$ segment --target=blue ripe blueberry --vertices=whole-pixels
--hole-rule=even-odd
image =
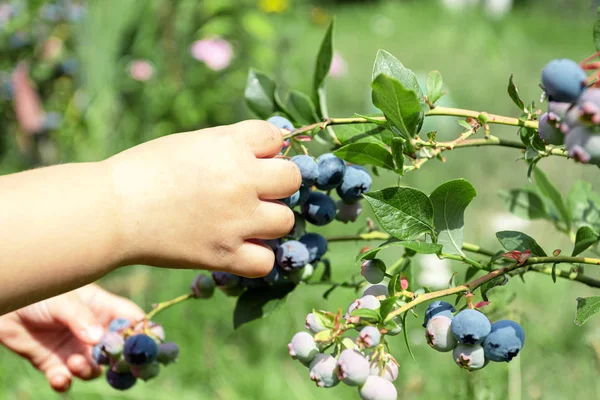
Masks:
[[[293,359],[297,359],[304,363],[310,363],[319,354],[319,350],[313,336],[306,332],[297,332],[293,337],[291,341],[288,345],[289,354],[291,355]]]
[[[310,188],[303,184],[297,192],[285,198],[279,200],[288,206],[288,207],[292,208],[303,205],[306,201],[310,193]]]
[[[279,266],[285,271],[302,268],[309,263],[310,255],[308,249],[302,242],[291,240],[284,243],[277,249],[276,260]]]
[[[330,388],[339,384],[339,379],[337,376],[337,363],[336,359],[329,355],[325,354],[317,354],[309,365],[310,373],[310,379],[316,383],[318,387]]]
[[[313,186],[316,182],[318,177],[318,173],[319,173],[317,164],[314,159],[310,156],[306,155],[298,155],[291,158],[291,161],[295,163],[299,168],[301,173],[303,184],[309,187]]]
[[[453,351],[453,358],[457,365],[460,367],[471,371],[481,369],[487,365],[487,361],[482,346],[478,344],[472,345],[458,344]]]
[[[137,378],[129,372],[125,373],[118,373],[109,369],[106,373],[106,378],[110,386],[118,390],[125,390],[129,389],[135,385]]]
[[[370,369],[370,375],[378,376],[390,382],[394,382],[398,377],[399,373],[398,364],[394,360],[390,359],[386,363],[383,367],[379,361],[372,361]]]
[[[369,283],[373,284],[377,284],[383,281],[385,274],[386,268],[385,264],[382,260],[378,259],[374,259],[372,260],[365,260],[361,265],[361,274]]]
[[[179,348],[177,344],[172,342],[166,342],[158,345],[157,361],[163,365],[167,365],[176,361],[178,357],[179,353]]]
[[[346,204],[341,200],[336,202],[336,206],[337,212],[335,218],[337,220],[344,223],[355,222],[358,218],[362,211],[362,205],[359,201],[352,204]]]
[[[160,366],[158,362],[153,362],[143,366],[131,366],[131,374],[136,377],[144,381],[147,381],[159,375],[160,370]]]
[[[139,334],[128,337],[125,341],[123,353],[125,360],[131,364],[131,365],[140,366],[148,364],[156,360],[158,350],[158,346],[152,338],[144,334]]]
[[[453,335],[450,328],[453,319],[447,316],[438,314],[429,320],[426,329],[426,340],[430,347],[440,352],[448,352],[453,350],[458,344],[456,339]]]
[[[370,286],[363,292],[363,296],[370,295],[372,295],[376,297],[381,296],[385,296],[387,297],[389,295],[389,291],[387,286],[386,285],[376,284],[377,285],[372,285]]]
[[[326,330],[327,328],[320,324],[315,317],[314,313],[309,313],[306,318],[305,323],[305,328],[314,334]]]
[[[130,322],[128,319],[122,318],[116,318],[111,321],[109,325],[108,330],[112,332],[116,332],[121,331],[128,328],[130,326]]]
[[[346,169],[345,162],[331,153],[327,153],[318,157],[317,161],[318,169],[318,177],[316,183],[317,188],[321,190],[328,190],[333,189],[340,185],[344,176]]]
[[[293,125],[287,118],[280,116],[274,116],[267,119],[267,122],[269,122],[276,126],[276,127],[280,129],[284,129],[289,131],[293,131],[295,129]]]
[[[123,351],[124,345],[124,341],[123,336],[116,332],[110,331],[105,334],[101,340],[100,345],[103,351],[112,358],[118,358]]]
[[[198,298],[206,299],[212,297],[214,293],[215,289],[215,285],[214,280],[210,277],[203,274],[198,274],[195,278],[191,285],[193,297]]]
[[[355,350],[347,349],[342,351],[337,362],[338,365],[337,374],[338,379],[350,386],[359,386],[365,383],[370,374],[370,364],[363,354]]]
[[[542,83],[551,101],[575,103],[583,92],[586,86],[587,76],[584,70],[574,61],[567,59],[556,59],[549,62],[542,71]]]
[[[455,307],[448,303],[443,301],[434,301],[426,308],[423,326],[425,328],[429,320],[434,316],[439,314],[448,316],[448,317],[452,318],[452,313],[456,311]]]
[[[360,166],[353,165],[346,167],[342,182],[337,188],[336,190],[342,201],[348,204],[352,204],[362,199],[362,195],[370,191],[372,184],[372,179],[366,169]]]
[[[371,326],[367,326],[362,328],[357,339],[357,344],[362,348],[371,348],[377,346],[379,343],[381,338],[381,334],[379,330],[375,327]]]
[[[566,136],[565,142],[569,157],[570,157],[581,163],[589,163],[597,165],[600,165],[600,134],[595,133],[585,126],[578,126],[569,131]]]
[[[277,251],[277,249],[281,243],[281,239],[273,239],[269,240],[262,240],[260,241],[275,252]]]
[[[560,129],[558,123],[550,118],[548,113],[545,113],[540,117],[538,130],[539,136],[543,139],[545,143],[553,145],[562,145],[564,141],[564,135]]]
[[[397,400],[398,396],[397,391],[392,382],[378,376],[370,375],[364,384],[359,389],[359,394],[362,400]]]
[[[483,346],[486,358],[492,361],[499,362],[508,362],[518,355],[524,344],[525,338],[525,333],[521,326],[516,322],[509,320],[501,320],[492,324],[490,333],[483,342]]]
[[[305,232],[306,230],[306,221],[303,216],[299,213],[295,211],[294,212],[294,226],[290,232],[287,236],[293,238],[298,238],[302,236]]]
[[[376,310],[380,307],[380,303],[378,299],[374,296],[370,295],[366,295],[358,299],[351,303],[349,307],[347,312],[348,316],[356,309],[369,309]]]
[[[472,309],[466,309],[455,315],[452,320],[451,327],[452,334],[460,343],[468,345],[473,345],[482,343],[490,332],[491,330],[491,324],[488,318],[482,312]]]
[[[113,371],[121,374],[130,372],[130,365],[122,356],[118,358],[114,358],[110,360],[110,369]]]
[[[274,285],[279,284],[289,283],[290,281],[285,271],[284,271],[276,262],[271,271],[263,278],[266,282]]]
[[[226,272],[219,272],[215,271],[211,274],[216,286],[224,293],[229,296],[238,296],[243,292],[244,288],[242,285],[242,277]]]
[[[327,252],[328,244],[326,239],[322,235],[315,233],[308,233],[300,237],[299,241],[304,244],[307,248],[309,252],[310,256],[309,263],[319,259]]]
[[[336,206],[334,200],[324,193],[318,192],[311,192],[306,201],[301,207],[303,217],[310,223],[319,226],[325,225],[333,221],[336,215]]]
[[[108,356],[104,353],[100,344],[93,346],[92,353],[92,357],[96,364],[101,365],[108,365],[110,360]]]

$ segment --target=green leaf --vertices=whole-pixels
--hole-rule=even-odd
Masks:
[[[379,321],[381,318],[378,312],[374,310],[365,308],[359,308],[361,309],[356,309],[351,312],[350,315],[353,316],[357,316],[361,318],[373,319],[377,321]]]
[[[430,196],[434,209],[434,221],[435,229],[438,235],[437,243],[442,244],[444,253],[465,255],[461,250],[463,241],[464,219],[464,211],[477,194],[472,185],[467,181],[463,179],[458,179],[447,182],[436,188]]]
[[[489,299],[487,295],[490,290],[496,287],[502,286],[506,284],[508,282],[508,278],[504,275],[500,275],[492,279],[481,286],[480,289],[482,297],[485,301],[489,301]]]
[[[575,321],[574,321],[576,325],[581,326],[591,318],[595,314],[600,310],[600,296],[591,296],[593,297],[581,298],[577,298],[577,309]]]
[[[405,139],[398,137],[394,137],[392,140],[392,144],[391,148],[392,152],[392,156],[394,163],[396,172],[400,175],[404,174],[403,168],[404,162],[404,147]]]
[[[416,362],[416,359],[413,353],[411,348],[410,343],[408,336],[408,332],[407,327],[406,318],[408,314],[409,313],[405,312],[402,317],[402,329],[404,334],[404,338],[407,349],[412,359]]]
[[[582,226],[577,230],[575,243],[573,251],[571,256],[577,256],[591,246],[597,243],[600,239],[597,233],[591,228],[586,226]]]
[[[335,316],[333,313],[324,311],[318,310],[313,309],[312,313],[317,323],[324,327],[331,329],[335,326]]]
[[[565,223],[567,230],[569,230],[571,226],[571,216],[558,189],[551,183],[546,174],[536,167],[534,170],[535,182],[540,191],[551,203],[556,210],[562,221]]]
[[[317,58],[313,82],[313,93],[316,104],[320,104],[319,100],[319,90],[323,85],[325,79],[328,75],[333,57],[333,38],[334,20],[332,20],[322,41]]]
[[[369,116],[357,113],[354,114],[358,117],[364,118],[367,122],[383,126],[387,126],[388,122],[384,119],[377,119],[377,117]],[[380,118],[384,116],[378,116]]]
[[[428,100],[432,103],[436,103],[444,94],[443,87],[443,82],[442,77],[440,72],[436,70],[429,72],[426,83]]]
[[[384,74],[380,74],[372,83],[372,96],[373,104],[383,112],[386,118],[400,133],[406,137],[415,137],[418,133],[424,119],[424,115],[416,93],[412,90],[405,87],[401,82],[396,79]]]
[[[508,251],[517,250],[523,252],[527,250],[531,251],[532,256],[546,256],[545,252],[533,238],[521,232],[513,231],[501,231],[496,233],[496,237],[504,248]]]
[[[600,8],[599,6],[597,10],[598,16],[598,17],[594,25],[593,34],[594,41],[595,47],[597,51],[600,51]]]
[[[416,75],[409,69],[405,67],[400,61],[387,51],[383,50],[379,50],[377,53],[372,72],[372,81],[375,81],[380,74],[384,74],[396,79],[398,81],[407,89],[415,92],[419,102],[421,105],[425,106],[425,102],[423,94]]]
[[[287,101],[288,108],[294,119],[304,124],[311,124],[319,121],[314,103],[308,95],[296,90],[290,91]]]
[[[520,110],[526,112],[526,108],[524,103],[520,97],[516,86],[513,79],[513,75],[511,74],[509,81],[508,88],[508,93],[510,97]]]
[[[392,155],[389,151],[383,144],[375,143],[353,143],[344,146],[334,152],[336,156],[354,164],[365,165],[367,164],[392,170],[395,169]]]
[[[442,245],[440,244],[430,243],[418,241],[401,241],[396,243],[406,248],[414,251],[420,254],[439,254],[442,250]]]
[[[380,307],[379,312],[382,320],[386,320],[385,319],[390,312],[394,310],[394,307],[398,299],[399,298],[391,296],[393,297],[389,297],[384,300],[380,302]]]
[[[575,226],[579,227],[589,225],[597,231],[600,231],[600,195],[593,190],[591,183],[582,180],[578,180],[574,184],[568,194],[567,199],[567,204],[571,214]]]
[[[434,233],[433,216],[433,205],[427,196],[419,190],[407,187],[393,187],[378,191],[364,194],[365,199],[369,202],[379,223],[386,232],[395,237],[401,240],[412,240],[417,238],[424,233]]]
[[[296,285],[286,285],[271,286],[266,288],[256,289],[248,289],[238,298],[233,317],[234,321],[234,329],[237,329],[243,325],[254,320],[262,318],[266,316],[282,304],[289,293],[294,290]]]
[[[500,196],[504,201],[510,212],[521,218],[533,220],[544,218],[548,219],[549,217],[544,203],[537,193],[524,189],[513,189],[508,191],[501,191]]]
[[[376,124],[367,123],[365,124],[358,124],[338,125],[334,127],[334,130],[338,139],[342,145],[353,143],[376,143],[388,145],[391,145],[395,134],[385,127],[376,125]]]
[[[275,98],[274,100],[276,86],[275,82],[265,74],[254,69],[250,69],[244,94],[247,105],[256,115],[262,119],[268,119],[276,110]]]

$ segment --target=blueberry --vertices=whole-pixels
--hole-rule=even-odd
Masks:
[[[545,143],[555,145],[562,145],[564,141],[564,135],[560,129],[557,121],[550,118],[548,113],[544,113],[540,118],[539,123],[539,129],[538,127],[539,136],[543,139]]]
[[[396,317],[391,321],[388,323],[392,326],[387,328],[386,329],[386,335],[389,336],[396,336],[402,332],[402,327],[403,327],[401,319],[401,317]]]
[[[557,59],[549,62],[542,71],[542,82],[547,93],[552,101],[575,103],[584,90],[586,86],[587,76],[584,70],[574,61],[567,59]]]
[[[293,359],[297,359],[305,363],[310,363],[319,353],[317,345],[312,335],[306,332],[297,332],[293,337],[291,341],[288,345],[289,352]]]
[[[270,272],[263,279],[268,283],[276,285],[277,284],[289,283],[289,280],[286,273],[283,270],[276,262],[275,264]]]
[[[371,326],[367,326],[362,328],[357,339],[357,344],[363,348],[371,348],[377,346],[379,343],[381,338],[381,334],[379,330],[375,327]]]
[[[160,370],[160,366],[158,362],[153,362],[143,366],[131,366],[131,374],[136,377],[144,381],[147,381],[159,375]]]
[[[336,190],[342,201],[348,204],[354,203],[360,200],[363,194],[370,191],[372,184],[372,179],[371,177],[365,168],[353,165],[346,167],[342,182],[337,188]]]
[[[149,329],[152,335],[161,342],[165,340],[165,332],[163,326],[159,324],[149,321],[148,326],[149,324]]]
[[[525,333],[521,326],[516,322],[509,320],[501,320],[492,324],[490,333],[483,342],[483,346],[486,358],[492,361],[499,362],[503,361],[508,362],[518,355],[524,344],[525,340]]]
[[[362,205],[359,201],[352,204],[346,204],[341,200],[336,203],[336,208],[337,210],[335,218],[337,220],[344,223],[355,222],[358,218],[362,211]]]
[[[327,388],[333,387],[339,384],[339,379],[337,376],[337,363],[336,359],[329,355],[323,354],[317,354],[309,365],[310,371],[310,379],[315,382],[316,382],[317,386]]]
[[[478,344],[472,345],[458,344],[453,351],[453,357],[457,365],[460,367],[471,371],[480,369],[486,366],[487,364],[482,346]]]
[[[365,383],[370,374],[370,362],[359,352],[351,349],[342,350],[337,362],[338,366],[337,375],[338,379],[350,386],[359,386]]]
[[[118,358],[123,351],[124,345],[124,341],[123,336],[118,333],[113,331],[108,331],[103,337],[100,343],[100,345],[103,351],[112,358]]]
[[[473,345],[482,343],[491,330],[491,324],[488,318],[484,314],[479,311],[471,309],[466,309],[455,315],[452,320],[451,327],[452,334],[460,343],[468,345]]]
[[[310,255],[308,249],[302,242],[291,240],[284,243],[278,248],[276,256],[276,261],[283,270],[287,271],[304,267],[305,265],[309,263]]]
[[[125,373],[118,373],[109,369],[106,373],[106,378],[110,386],[118,390],[125,390],[129,389],[135,385],[137,378],[130,373],[131,372]]]
[[[384,366],[379,362],[371,362],[370,375],[378,376],[390,382],[394,382],[398,377],[399,372],[398,365],[391,359],[386,362]]]
[[[285,198],[279,200],[288,206],[288,207],[292,208],[303,205],[306,201],[310,193],[310,188],[303,184],[297,192]]]
[[[320,324],[315,317],[314,313],[309,313],[306,317],[305,328],[314,334],[326,330],[327,328]]]
[[[317,164],[314,159],[310,156],[306,155],[298,155],[291,158],[291,161],[295,163],[299,168],[301,173],[303,184],[309,187],[313,186],[316,182],[318,177],[318,168]]]
[[[295,211],[294,212],[294,226],[291,231],[287,236],[293,238],[298,238],[304,234],[306,230],[306,221],[303,216],[299,213]]]
[[[425,312],[425,316],[423,326],[425,328],[429,320],[434,316],[439,314],[449,316],[447,317],[452,317],[452,313],[456,311],[455,307],[448,303],[443,301],[433,301],[427,308]]]
[[[589,163],[597,165],[600,165],[600,134],[595,133],[585,126],[579,126],[570,130],[566,135],[565,142],[568,153],[570,157],[582,163]]]
[[[114,358],[110,360],[110,369],[113,371],[121,374],[130,372],[131,370],[129,363],[122,357],[122,356],[118,358]]]
[[[104,353],[100,344],[93,346],[92,353],[92,357],[96,364],[101,365],[108,365],[110,360],[108,356]]]
[[[600,89],[596,88],[591,88],[586,90],[580,98],[577,105],[580,110],[581,117],[585,123],[590,124],[596,125],[600,125]]]
[[[311,192],[306,201],[302,206],[302,214],[309,223],[319,226],[325,225],[329,223],[335,218],[336,212],[336,206],[334,201],[326,194],[319,192]]]
[[[366,295],[361,298],[356,300],[352,303],[350,305],[347,312],[348,316],[356,309],[369,309],[376,310],[380,307],[380,303],[378,299],[374,296],[370,295]]]
[[[214,281],[216,286],[224,293],[229,296],[238,296],[243,292],[244,288],[241,277],[227,272],[217,272],[212,272],[212,277]]]
[[[385,285],[379,284],[375,284],[377,285],[372,285],[370,286],[363,292],[363,296],[370,295],[372,295],[376,297],[381,296],[385,296],[387,297],[389,293],[388,287]]]
[[[152,338],[144,334],[140,334],[128,337],[125,341],[123,353],[125,360],[131,364],[131,365],[140,366],[148,364],[156,360],[158,350],[158,346]]]
[[[277,251],[277,249],[281,243],[281,239],[273,239],[271,240],[261,240],[261,242],[270,248],[275,252]]]
[[[317,188],[321,190],[328,190],[333,189],[340,185],[344,176],[346,169],[345,162],[331,153],[327,153],[318,157],[317,161],[318,169],[318,177],[316,183]]]
[[[429,320],[426,329],[426,339],[429,346],[438,351],[443,352],[447,352],[453,350],[457,345],[457,340],[453,335],[450,328],[453,319],[443,315],[439,314]]]
[[[176,361],[179,355],[179,348],[177,344],[172,342],[166,342],[158,345],[157,361],[163,365],[167,365]]]
[[[286,118],[281,116],[274,116],[267,119],[267,122],[269,122],[276,126],[276,127],[280,129],[284,129],[289,131],[293,131],[294,127],[292,123]]]
[[[121,331],[126,329],[130,326],[130,322],[128,319],[122,318],[116,318],[111,321],[109,325],[108,330],[112,332],[116,332]]]
[[[310,255],[309,262],[313,262],[320,259],[327,251],[328,245],[326,238],[319,234],[315,233],[308,233],[300,237],[299,241],[304,244],[307,248]]]
[[[369,283],[373,284],[377,284],[383,281],[385,274],[386,268],[385,264],[382,260],[378,259],[374,259],[372,260],[365,260],[361,265],[361,274]]]
[[[203,274],[198,274],[195,278],[191,285],[191,289],[193,294],[193,297],[198,298],[206,299],[212,297],[214,293],[215,289],[215,285],[214,280],[210,277]]]
[[[304,266],[304,267],[299,269],[295,269],[289,272],[289,279],[293,282],[297,284],[300,282],[306,282],[312,277],[314,273],[314,269],[313,265],[309,263]]]
[[[548,114],[551,115],[552,119],[562,120],[566,115],[568,111],[572,105],[571,103],[560,102],[556,102],[550,101],[548,105]]]
[[[397,391],[392,382],[378,376],[371,375],[367,379],[364,385],[359,388],[359,394],[362,400],[397,400],[398,396]]]

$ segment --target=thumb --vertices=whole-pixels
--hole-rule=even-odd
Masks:
[[[54,309],[50,311],[54,319],[69,329],[75,337],[84,343],[91,345],[97,344],[102,338],[104,334],[104,328],[87,304],[82,301],[79,296],[73,293],[68,300],[59,304],[54,304]]]

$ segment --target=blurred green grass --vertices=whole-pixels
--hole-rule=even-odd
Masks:
[[[594,16],[565,18],[558,10],[526,9],[516,11],[504,21],[493,21],[476,12],[455,15],[421,2],[389,3],[336,7],[337,25],[334,44],[349,64],[348,76],[329,80],[329,100],[332,116],[348,116],[369,111],[369,85],[371,67],[377,48],[385,48],[416,72],[423,74],[432,69],[440,70],[455,105],[513,116],[518,112],[505,93],[509,75],[513,72],[523,99],[539,99],[539,72],[547,60],[558,57],[582,58],[592,52],[591,26]],[[326,302],[320,297],[326,287],[302,286],[291,295],[286,304],[269,317],[233,332],[232,315],[235,300],[218,293],[212,300],[190,302],[161,314],[157,320],[165,325],[168,339],[179,343],[182,351],[179,363],[164,369],[159,378],[125,393],[114,392],[102,379],[89,383],[76,382],[65,398],[80,399],[339,399],[356,398],[355,389],[341,386],[331,390],[318,389],[308,378],[307,370],[287,356],[286,345],[293,334],[303,328],[305,315],[313,308],[344,309],[356,296],[350,290],[336,290]],[[466,398],[489,399],[529,399],[600,398],[599,361],[588,341],[591,337],[600,342],[600,319],[592,319],[583,328],[573,325],[576,297],[594,293],[586,287],[561,280],[554,284],[548,276],[530,275],[524,284],[517,278],[491,294],[492,301],[518,291],[518,299],[510,305],[507,316],[520,317],[528,337],[522,354],[511,364],[493,364],[475,374],[461,371],[453,364],[450,355],[432,352],[424,342],[419,320],[409,317],[410,334],[417,362],[410,359],[401,336],[391,339],[392,351],[401,364],[397,386],[402,399],[443,399]],[[493,217],[505,212],[496,192],[504,188],[519,187],[527,183],[525,165],[514,161],[520,156],[515,150],[486,148],[451,152],[446,163],[430,162],[420,171],[404,177],[401,182],[428,192],[449,179],[464,177],[473,183],[479,194],[467,212],[465,239],[497,249]],[[152,303],[185,293],[196,271],[168,271],[138,266],[119,270],[102,280],[100,284],[149,308]],[[287,42],[289,51],[282,56],[280,76],[292,86],[308,90],[315,52],[325,28],[316,29],[302,9],[294,15],[272,16],[278,31]],[[54,398],[41,375],[16,356],[5,351],[0,353],[0,397],[10,399]],[[583,178],[599,188],[598,170],[563,160],[545,159],[540,165],[565,194],[574,179]],[[331,244],[329,256],[334,265],[333,279],[342,280],[358,270],[353,258],[362,244]],[[569,242],[545,223],[533,223],[524,229],[548,249],[561,248],[570,251]],[[354,234],[370,213],[366,213],[357,225],[334,224],[319,231],[325,234]],[[385,174],[374,183],[377,189],[398,183],[396,178]],[[516,139],[514,130],[494,127],[494,135]],[[442,118],[436,126],[454,132],[457,124]],[[462,273],[466,268],[456,263],[452,268]],[[393,252],[384,258],[392,260]]]

